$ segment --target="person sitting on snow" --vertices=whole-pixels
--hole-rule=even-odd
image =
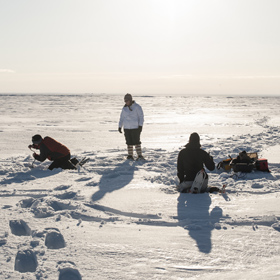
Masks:
[[[144,116],[142,108],[139,104],[132,100],[132,95],[128,93],[124,96],[124,100],[125,104],[121,112],[119,122],[119,132],[122,133],[122,127],[124,127],[124,131],[128,152],[127,159],[133,159],[133,146],[135,146],[137,155],[138,155],[138,159],[143,159],[141,146],[140,135],[141,134],[144,121]]]
[[[33,157],[37,160],[41,162],[45,161],[47,158],[52,161],[53,161],[49,167],[48,168],[49,170],[53,170],[54,168],[71,169],[75,169],[75,168],[71,162],[69,161],[71,156],[70,151],[67,147],[48,136],[43,139],[40,134],[37,134],[32,137],[32,143],[34,144],[27,146],[31,149],[32,148],[40,150],[40,154],[34,153],[33,152]]]
[[[215,164],[212,157],[205,151],[201,148],[199,135],[196,133],[192,133],[189,138],[189,143],[185,145],[185,148],[180,151],[178,156],[177,163],[177,175],[179,179],[180,183],[177,189],[181,192],[189,192],[196,176],[198,172],[204,168],[204,166],[211,171],[215,169]],[[201,188],[201,192],[207,191],[208,181],[208,174]]]

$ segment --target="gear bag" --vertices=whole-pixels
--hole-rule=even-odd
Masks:
[[[248,155],[246,151],[242,151],[244,152],[240,152],[237,158],[232,159],[231,163],[230,164],[233,169],[234,172],[239,172],[250,173],[253,169],[255,166],[255,159],[257,156],[257,154],[255,153],[248,153]]]
[[[263,158],[257,160],[255,166],[256,164],[256,169],[260,171],[263,171],[270,172],[268,168],[268,163],[267,159]]]
[[[229,155],[229,158],[224,160],[223,160],[217,164],[217,169],[221,169],[221,168],[225,170],[226,171],[230,171],[232,167],[231,167],[230,163],[232,159]]]

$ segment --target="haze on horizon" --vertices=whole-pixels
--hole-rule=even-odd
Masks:
[[[119,93],[148,94],[215,95],[222,94],[263,95],[280,95],[280,38],[279,33],[280,19],[279,15],[280,1],[276,0],[148,0],[53,0],[49,1],[27,0],[0,0],[1,43],[0,48],[0,93]]]

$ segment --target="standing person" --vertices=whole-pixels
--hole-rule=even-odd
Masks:
[[[49,170],[53,170],[54,168],[71,169],[75,169],[75,167],[69,161],[71,156],[70,151],[67,147],[48,136],[43,139],[40,134],[37,134],[32,137],[32,142],[33,144],[27,147],[32,148],[40,150],[40,154],[34,153],[33,152],[33,157],[37,160],[41,162],[45,161],[47,158],[52,161],[53,161],[49,167],[48,168]]]
[[[122,133],[122,126],[124,129],[124,133],[126,141],[128,153],[127,159],[133,159],[133,146],[135,146],[138,157],[137,159],[144,159],[142,153],[140,137],[144,121],[144,116],[143,112],[142,107],[133,100],[131,94],[127,93],[124,97],[125,104],[122,110],[120,115],[119,126],[119,132]]]
[[[192,133],[189,138],[189,143],[185,145],[185,148],[179,152],[177,163],[177,175],[179,179],[180,183],[177,189],[181,192],[187,192],[189,191],[196,176],[199,171],[205,167],[212,172],[215,168],[215,164],[212,157],[205,151],[201,148],[199,135],[196,133]],[[208,181],[208,174],[202,186],[201,192],[207,191]]]

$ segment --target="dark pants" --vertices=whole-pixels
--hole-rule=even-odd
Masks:
[[[128,145],[140,145],[141,143],[140,139],[140,135],[141,133],[139,129],[138,128],[136,129],[124,129],[124,132],[127,146]]]
[[[55,159],[52,163],[48,168],[49,170],[53,170],[54,168],[71,169],[75,169],[75,168],[69,161],[71,156],[70,155],[70,154],[67,155],[61,158]]]

